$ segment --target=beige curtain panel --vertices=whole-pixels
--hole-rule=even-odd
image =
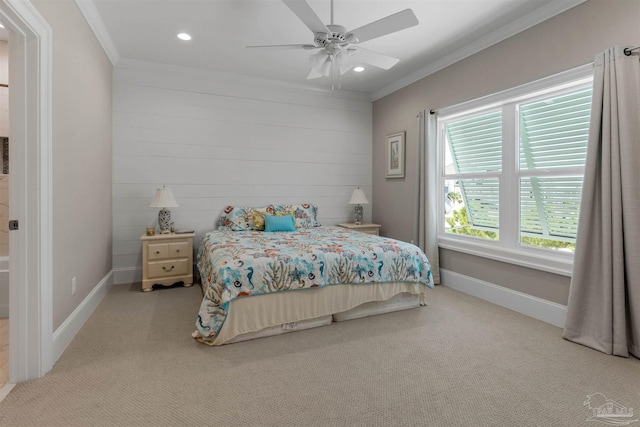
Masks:
[[[640,60],[637,54],[626,56],[621,47],[613,47],[598,55],[594,64],[593,98],[584,181],[573,271],[566,322],[563,337],[606,353],[626,357],[631,354],[640,359]]]
[[[432,276],[435,284],[440,284],[439,259],[437,236],[437,198],[440,194],[437,188],[437,118],[435,114],[431,114],[427,111],[420,111],[419,116],[418,139],[418,166],[417,201],[417,212],[415,228],[416,240],[416,245],[424,251],[430,261]]]

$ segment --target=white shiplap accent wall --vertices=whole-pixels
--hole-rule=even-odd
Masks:
[[[313,203],[319,206],[319,221],[328,225],[351,220],[352,207],[348,202],[354,187],[362,187],[371,203],[372,163],[372,105],[368,97],[341,92],[321,92],[253,79],[211,73],[198,70],[128,60],[114,68],[113,216],[114,222],[114,283],[140,281],[141,255],[140,237],[147,226],[157,225],[157,209],[148,207],[156,188],[164,184],[171,189],[180,207],[170,209],[177,229],[195,229],[197,245],[203,233],[214,228],[215,221],[224,207],[231,204],[241,206],[261,206],[272,203]],[[370,220],[370,205],[365,208],[365,219]]]

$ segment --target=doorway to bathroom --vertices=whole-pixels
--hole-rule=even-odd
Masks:
[[[9,231],[8,227],[9,219],[9,193],[10,185],[9,152],[9,97],[8,60],[9,56],[7,31],[0,21],[0,390],[9,382],[9,272]]]

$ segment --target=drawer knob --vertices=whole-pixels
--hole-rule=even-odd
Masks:
[[[173,265],[169,268],[168,268],[165,266],[162,267],[165,272],[169,272],[173,270],[174,269],[174,265]]]
[[[160,254],[160,251],[158,250],[156,250],[156,254]]]
[[[180,249],[176,249],[176,252],[179,253],[180,251]]]

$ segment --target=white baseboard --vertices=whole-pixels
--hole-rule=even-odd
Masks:
[[[442,285],[479,298],[553,325],[563,328],[565,323],[567,311],[566,306],[536,297],[464,275],[441,268],[440,273]]]
[[[142,267],[121,267],[113,270],[114,275],[114,279],[113,283],[116,285],[124,284],[139,283],[142,281]],[[197,269],[195,262],[193,268],[194,274],[194,280],[195,280]]]
[[[0,402],[5,398],[14,387],[16,385],[13,383],[5,383],[4,385],[0,387]]]
[[[142,281],[142,267],[124,267],[122,268],[117,268],[113,270],[114,274],[114,284],[118,285],[125,284],[138,283]]]
[[[101,280],[80,304],[53,334],[52,357],[52,365],[55,363],[86,321],[92,314],[108,291],[113,284],[113,269]]]

